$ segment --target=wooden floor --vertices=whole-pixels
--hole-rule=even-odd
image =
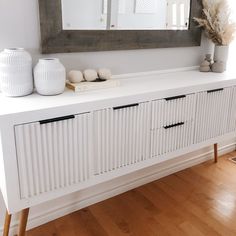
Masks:
[[[102,202],[66,216],[34,229],[27,233],[27,236],[114,236],[128,235],[137,236],[152,236],[156,235],[161,236],[167,235],[180,236],[188,235],[189,236],[215,236],[220,235],[227,236],[236,235],[236,165],[227,159],[231,156],[236,156],[236,153],[232,153],[221,158],[217,164],[210,161],[177,173]]]

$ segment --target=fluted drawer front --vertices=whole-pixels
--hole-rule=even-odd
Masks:
[[[230,111],[230,106],[232,98],[232,88],[225,88],[223,89],[218,89],[210,91],[201,92],[197,94],[197,109],[196,116],[195,139],[195,143],[199,143],[215,137],[223,135],[228,132]]]
[[[152,102],[152,129],[156,129],[161,128],[164,126],[175,124],[180,122],[193,120],[195,115],[196,99],[196,95],[194,94],[188,94],[190,95],[175,96],[177,97],[168,98],[155,101]]]
[[[91,125],[91,118],[89,113],[74,116],[74,118],[57,121],[57,120],[47,122],[38,122],[15,126],[17,154],[21,197],[22,199],[34,197],[44,193],[63,188],[86,181],[90,178],[90,169],[91,133],[90,129]]]
[[[116,170],[122,167],[129,166],[149,158],[150,154],[150,123],[151,119],[150,112],[151,112],[150,103],[141,103],[134,106],[115,109],[107,109],[94,112],[94,131],[95,133],[94,138],[95,142],[94,169],[96,175],[102,174]]]
[[[193,140],[194,122],[192,121],[189,121],[185,122],[181,122],[174,124],[170,126],[165,126],[161,128],[152,130],[151,147],[151,153],[152,157],[158,157],[162,155],[182,149],[189,146],[193,144]]]

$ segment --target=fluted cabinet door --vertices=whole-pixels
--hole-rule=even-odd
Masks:
[[[92,148],[91,137],[91,117],[90,113],[76,115],[69,119],[50,122],[37,122],[15,126],[15,131],[16,141],[20,191],[22,199],[35,197],[48,192],[64,188],[81,183],[87,180],[91,177],[91,152]]]
[[[99,175],[111,172],[127,166],[135,165],[135,164],[148,159],[150,156],[150,134],[151,112],[150,103],[143,103],[139,104],[136,104],[129,106],[106,109],[94,112],[94,142],[95,146],[94,157],[94,171],[95,175]]]
[[[228,132],[229,126],[230,108],[232,100],[232,88],[224,88],[220,89],[213,90],[197,93],[197,109],[196,116],[195,137],[195,143],[199,143],[225,134]]]
[[[233,87],[232,90],[232,98],[230,106],[230,112],[228,126],[228,132],[231,132],[236,131],[236,87]]]

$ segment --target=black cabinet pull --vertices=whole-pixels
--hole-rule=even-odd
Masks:
[[[185,95],[180,95],[178,96],[177,96],[165,98],[166,101],[175,100],[179,99],[184,98],[187,96]]]
[[[218,88],[220,89],[208,90],[207,93],[215,93],[213,92],[223,91],[225,89],[223,88]]]
[[[70,115],[68,116],[60,117],[49,119],[39,121],[40,125],[50,123],[61,121],[64,120],[73,119],[76,117],[74,115]]]
[[[164,126],[165,129],[169,129],[174,127],[181,126],[185,124],[184,122],[181,122],[179,123],[167,126]]]
[[[135,104],[124,105],[124,106],[113,107],[114,110],[117,110],[131,107],[139,106],[139,103],[135,103]]]

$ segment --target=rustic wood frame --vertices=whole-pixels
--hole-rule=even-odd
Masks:
[[[179,47],[201,46],[201,29],[197,27],[192,18],[201,16],[202,7],[201,0],[191,0],[190,19],[189,30],[63,30],[62,23],[62,15],[61,0],[39,0],[39,10],[40,20],[42,53],[46,54],[49,53],[60,53],[77,52],[98,51],[123,50],[156,48]]]

